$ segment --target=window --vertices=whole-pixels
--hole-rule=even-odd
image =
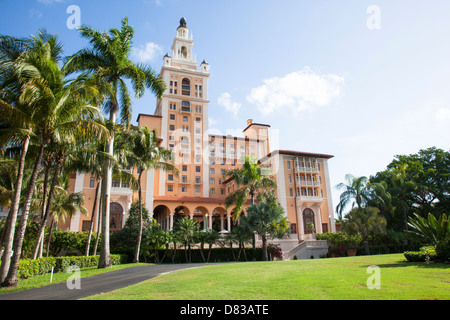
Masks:
[[[214,188],[210,188],[210,194],[213,195],[215,194],[215,189]]]
[[[201,134],[201,128],[196,128],[195,131],[196,134]]]
[[[187,165],[182,165],[182,171],[185,172],[187,171]]]
[[[188,117],[187,116],[183,116],[183,122],[188,122]]]
[[[200,117],[196,117],[196,123],[200,123],[201,122],[201,118]]]
[[[215,183],[215,179],[214,178],[210,178],[210,185],[214,185]]]
[[[201,167],[200,166],[196,166],[196,172],[201,172]]]
[[[182,80],[182,95],[190,96],[190,83],[189,79],[186,78]]]
[[[175,125],[170,125],[169,127],[169,131],[174,131],[175,129]]]
[[[289,159],[287,162],[287,167],[290,171],[291,168],[291,165]]]
[[[225,195],[225,189],[220,189],[220,193],[221,195]]]
[[[168,192],[173,192],[173,185],[168,185]]]
[[[181,111],[184,112],[190,112],[190,102],[186,101],[183,101],[182,104]]]
[[[168,174],[168,181],[173,181],[173,176],[174,178],[173,174]]]
[[[314,216],[314,212],[310,209],[308,208],[303,211],[303,217],[304,233],[306,234],[310,234],[314,232],[315,227]]]
[[[290,195],[290,197],[293,197],[293,189],[291,188],[289,189]]]
[[[187,177],[188,176],[184,175],[182,177],[182,183],[187,183]]]
[[[185,193],[187,192],[187,186],[182,186],[182,192]]]
[[[291,223],[290,226],[290,233],[292,234],[296,234],[297,232],[296,224],[295,223]]]
[[[213,175],[215,174],[215,169],[214,168],[210,168],[210,174]]]
[[[112,183],[112,187],[119,188],[120,186],[120,179],[114,178],[113,177]]]
[[[175,120],[175,114],[170,114],[170,120]]]
[[[201,182],[201,177],[200,176],[196,176],[195,178],[195,182],[196,184],[200,184]]]
[[[201,193],[201,188],[199,187],[195,187],[195,192],[197,193]]]
[[[292,178],[290,174],[288,176],[288,180],[291,185],[292,182]]]
[[[94,188],[95,180],[94,176],[93,178],[92,176],[90,179],[90,188]]]

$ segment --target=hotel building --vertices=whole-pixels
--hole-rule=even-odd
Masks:
[[[157,102],[153,114],[138,114],[137,125],[155,129],[162,140],[162,146],[173,151],[173,162],[179,170],[178,177],[171,172],[151,170],[143,174],[142,185],[143,200],[151,216],[157,220],[163,229],[172,230],[176,216],[187,216],[199,222],[199,228],[208,228],[213,227],[224,232],[232,230],[231,216],[234,208],[225,208],[224,201],[226,196],[236,188],[233,181],[225,180],[223,176],[225,169],[239,167],[242,155],[251,155],[257,157],[262,165],[269,167],[277,183],[276,196],[291,225],[291,235],[286,241],[296,245],[305,240],[310,240],[314,232],[318,233],[335,230],[328,165],[331,155],[284,150],[270,150],[270,125],[247,120],[242,137],[208,134],[208,118],[210,102],[208,98],[208,82],[210,75],[210,65],[203,60],[199,66],[193,51],[194,41],[183,17],[177,30],[172,46],[172,55],[166,54],[163,58],[163,65],[159,75],[168,86],[165,92]],[[113,179],[112,183],[110,216],[111,231],[121,230],[125,222],[132,202],[137,201],[137,194],[118,179]],[[88,174],[79,172],[72,176],[71,189],[75,192],[83,191],[86,201],[86,207],[90,213],[95,195],[95,179]],[[62,228],[74,231],[86,230],[89,226],[90,216],[77,215]]]

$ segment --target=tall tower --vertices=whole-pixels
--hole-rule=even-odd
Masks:
[[[164,61],[160,76],[166,84],[167,88],[162,97],[157,102],[155,115],[161,117],[161,137],[163,141],[163,146],[174,151],[174,161],[180,173],[178,178],[163,172],[156,172],[158,184],[155,194],[162,196],[169,195],[199,197],[208,197],[208,163],[207,158],[203,159],[203,151],[207,150],[208,134],[208,92],[209,64],[204,61],[197,68],[197,59],[193,52],[194,43],[192,34],[187,26],[186,18],[182,18],[172,45],[172,57],[168,53],[163,57]],[[194,185],[194,181],[200,182]]]

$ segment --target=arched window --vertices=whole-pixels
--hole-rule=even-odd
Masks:
[[[190,96],[190,80],[186,78],[185,77],[182,81],[182,95]]]
[[[123,210],[122,206],[118,203],[114,202],[110,203],[110,231],[113,232],[118,231],[122,229],[123,215]]]
[[[187,50],[185,46],[182,46],[181,49],[181,57],[183,58],[187,58]]]
[[[315,232],[314,212],[310,209],[308,208],[303,211],[303,217],[304,233],[306,234],[310,234],[314,232]]]

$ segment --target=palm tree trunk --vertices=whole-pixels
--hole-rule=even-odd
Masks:
[[[262,257],[263,261],[268,261],[267,243],[266,235],[264,235],[266,234],[262,235],[262,252],[263,250]]]
[[[134,263],[139,263],[139,255],[141,243],[143,227],[142,205],[142,200],[141,179],[143,170],[141,169],[139,173],[138,180],[138,186],[139,206],[139,227],[137,241],[134,259]]]
[[[97,235],[94,248],[93,255],[96,256],[101,233],[102,218],[101,211],[102,204],[99,198],[98,206],[99,204],[98,212],[97,231]],[[101,179],[99,183],[102,181]]]
[[[51,166],[51,162],[47,162],[45,159],[44,162],[45,169],[44,176],[43,192],[42,201],[42,209],[40,218],[42,223],[45,214],[47,205],[46,200],[48,196],[47,188],[49,180],[49,174]],[[39,250],[39,257],[42,257],[43,243],[44,238],[42,238],[40,243]]]
[[[50,223],[50,228],[47,241],[46,252],[46,257],[48,257],[49,256],[51,240],[52,233],[54,226],[54,220],[52,216],[51,225]]]
[[[87,240],[85,251],[85,255],[86,257],[89,256],[90,247],[90,243],[94,226],[95,218],[95,214],[97,207],[98,200],[100,196],[100,181],[98,181],[97,184],[96,189],[94,202],[92,211],[91,218]]]
[[[112,165],[110,159],[106,159],[104,166],[104,173],[102,187],[102,236],[101,249],[98,268],[107,268],[111,267],[110,248],[110,201],[112,177]],[[106,144],[106,153],[112,157],[114,150],[114,132],[115,128],[112,128],[110,136],[110,140]],[[110,114],[110,121],[113,126],[115,126],[118,107],[112,107]]]
[[[32,259],[36,260],[39,249],[43,240],[45,231],[45,227],[48,221],[50,215],[51,207],[51,202],[53,198],[54,193],[54,189],[55,189],[62,164],[63,158],[60,157],[57,161],[56,166],[52,180],[52,184],[51,184],[47,201],[45,213],[42,219],[40,227],[38,234],[38,238],[34,249]]]
[[[4,281],[8,272],[10,265],[14,238],[16,221],[19,208],[21,191],[22,187],[23,177],[24,172],[25,160],[30,140],[30,136],[27,136],[24,141],[22,146],[21,155],[19,160],[17,177],[16,182],[14,195],[11,206],[10,212],[8,216],[7,224],[5,226],[5,237],[6,241],[3,253],[1,266],[0,269],[0,284]]]
[[[32,174],[29,184],[22,214],[17,234],[15,239],[14,248],[14,253],[11,260],[11,263],[9,267],[9,271],[5,279],[2,283],[2,287],[13,287],[17,286],[18,279],[17,276],[18,269],[20,257],[22,252],[22,248],[27,222],[30,208],[31,204],[31,200],[33,195],[37,177],[41,169],[41,164],[43,156],[44,149],[48,142],[49,141],[45,141],[41,143],[39,152],[37,157],[35,163]]]

